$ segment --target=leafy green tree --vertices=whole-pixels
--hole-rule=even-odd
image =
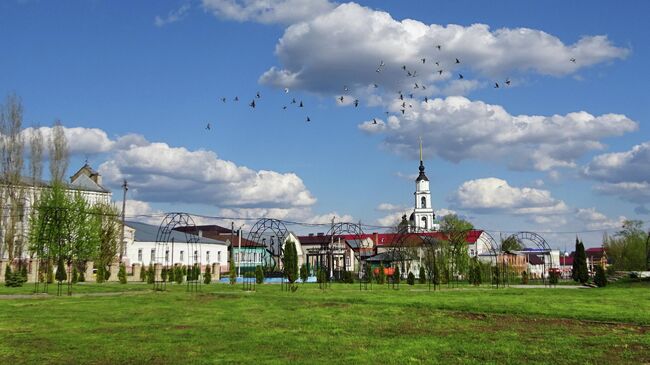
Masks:
[[[298,276],[298,257],[295,242],[290,240],[285,243],[284,252],[283,263],[285,275],[286,275],[289,282],[293,284],[297,280]]]
[[[607,284],[607,279],[606,274],[604,268],[600,265],[595,266],[595,270],[594,283],[599,287],[605,287]]]
[[[613,236],[604,238],[604,245],[608,258],[611,260],[614,270],[621,271],[640,271],[647,270],[647,263],[646,242],[648,242],[648,234],[642,230],[643,222],[636,220],[624,220],[622,229]]]
[[[118,278],[120,283],[122,284],[126,284],[127,282],[127,275],[125,265],[126,264],[122,263],[119,265]]]
[[[523,243],[516,237],[516,236],[512,235],[503,240],[502,238],[501,247],[501,251],[505,252],[506,251],[519,251],[523,249],[524,247]]]
[[[425,268],[424,266],[420,266],[418,282],[420,283],[418,284],[425,284],[426,282],[426,275]]]
[[[255,270],[255,276],[257,285],[258,284],[262,284],[264,280],[264,272],[261,266],[258,265]]]
[[[210,265],[206,265],[205,270],[203,277],[204,280],[203,281],[206,285],[211,283],[212,278]]]
[[[407,284],[412,286],[413,285],[415,284],[415,277],[413,273],[411,272],[410,271],[407,277]]]

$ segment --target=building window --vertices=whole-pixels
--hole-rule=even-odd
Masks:
[[[206,251],[206,262],[209,263],[210,261],[210,251]]]
[[[217,256],[217,261],[220,262],[221,262],[221,251],[218,251]]]
[[[426,203],[426,199],[427,198],[423,197],[421,199],[421,208],[425,208],[427,207]]]
[[[166,250],[165,253],[165,261],[168,262],[169,260],[169,250]]]
[[[143,261],[143,251],[142,249],[138,249],[138,261],[141,262]]]
[[[150,256],[150,261],[153,262],[155,261],[155,249],[151,249]]]
[[[421,218],[422,222],[422,226],[424,229],[428,229],[428,222],[427,217],[423,217]]]
[[[198,251],[194,251],[194,261],[195,263],[199,261],[198,258]]]
[[[180,261],[182,262],[184,259],[184,252],[182,249],[180,252]]]

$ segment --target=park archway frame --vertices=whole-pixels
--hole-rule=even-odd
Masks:
[[[247,242],[240,253],[240,259],[245,258],[253,274],[258,263],[261,266],[266,276],[281,277],[283,291],[286,274],[283,267],[282,262],[284,255],[284,242],[289,235],[289,231],[286,226],[281,220],[270,218],[260,218],[253,226],[249,232],[247,238]],[[256,277],[245,271],[242,281],[244,290],[250,291],[255,290],[256,284]]]
[[[185,263],[187,271],[187,291],[194,292],[200,290],[201,249],[201,245],[199,241],[199,236],[187,232],[197,232],[196,224],[193,219],[189,214],[181,212],[172,212],[166,214],[162,220],[157,232],[154,261],[154,290],[166,290],[167,280],[162,274],[162,270],[172,270],[176,267],[173,261],[173,254],[176,244],[185,245],[187,252],[187,257],[180,260],[181,264]],[[186,242],[175,242],[174,234],[183,234]],[[187,231],[175,231],[179,227],[190,227],[191,229]],[[195,273],[198,267],[198,275]]]

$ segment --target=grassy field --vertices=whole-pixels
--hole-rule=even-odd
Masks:
[[[243,292],[240,286],[217,284],[202,286],[199,294],[185,293],[185,286],[170,287],[167,292],[152,292],[146,284],[88,284],[74,286],[74,297],[41,296],[18,300],[10,294],[26,293],[30,290],[0,288],[0,301],[0,363],[97,364],[132,363],[144,364],[277,363],[468,363],[639,364],[650,363],[650,284],[640,283],[618,285],[600,289],[510,289],[466,288],[428,292],[426,286],[401,286],[399,291],[374,285],[372,291],[359,291],[358,285],[336,284],[322,292],[315,283],[302,285],[296,293],[281,292],[279,285],[262,285],[254,292]]]

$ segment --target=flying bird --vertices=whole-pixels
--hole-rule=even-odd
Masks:
[[[459,73],[459,75],[458,73],[459,79],[464,79],[464,76],[463,75]]]
[[[374,83],[376,84],[373,84],[374,88],[378,88],[378,84]]]
[[[377,121],[374,117],[373,120],[373,124],[377,124]]]
[[[311,122],[311,121],[310,117],[307,117],[306,120],[306,122]]]
[[[436,66],[440,66],[439,62],[437,61],[435,62]]]
[[[439,74],[440,75],[442,75],[443,71],[442,69],[441,69],[437,71]]]
[[[439,50],[441,50],[441,45],[437,45],[436,48]]]
[[[282,109],[285,110],[287,109],[287,107],[285,104]]]
[[[291,103],[294,104],[296,103],[296,99],[294,98],[293,97]]]
[[[354,101],[354,106],[357,107],[358,107],[359,103],[359,101],[360,100],[356,99]]]
[[[285,88],[284,91],[285,93],[289,93],[289,88]]]
[[[418,89],[419,87],[419,86],[416,82],[414,85],[414,89]]]
[[[261,98],[261,97],[259,90],[256,94],[256,98]]]
[[[211,124],[209,123],[208,122],[205,128],[207,130],[211,130]]]
[[[401,109],[401,112],[404,116],[405,112],[405,109]]]
[[[457,57],[455,60],[456,65],[457,64],[461,63],[460,62],[460,61]]]
[[[422,85],[422,89],[425,90],[426,90],[426,86],[424,85]]]
[[[403,65],[402,68],[404,70],[406,70],[406,65]]]
[[[224,97],[222,97],[221,100],[224,104],[226,102],[226,98]]]
[[[410,93],[409,95],[409,99],[410,97],[412,99],[414,94],[412,93]]]
[[[341,103],[344,101],[344,96],[341,96],[338,98]]]
[[[399,97],[400,98],[398,99],[403,100],[403,96],[400,92]]]
[[[509,86],[511,84],[511,80],[510,79],[506,79],[505,84]]]
[[[250,107],[255,108],[256,105],[255,100],[251,100],[253,101],[249,104]]]
[[[425,96],[424,99],[425,103],[428,103],[428,97]]]
[[[421,60],[423,64],[426,62],[426,58],[422,58]]]
[[[576,63],[576,59],[575,58],[571,58],[570,61],[574,63]]]
[[[348,92],[349,90],[350,89],[346,86],[344,86],[344,92]]]
[[[499,86],[498,82],[495,82],[495,84],[494,88],[499,88]]]
[[[239,101],[239,99],[237,95],[234,99],[234,101]]]
[[[402,108],[404,108],[406,107],[406,103],[404,102],[402,102],[402,106],[401,104]]]
[[[410,77],[414,75],[409,71],[407,71],[407,75]]]
[[[300,107],[302,108],[303,107],[303,103],[301,100],[299,106]]]

